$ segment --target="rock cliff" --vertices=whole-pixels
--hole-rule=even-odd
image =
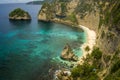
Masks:
[[[71,25],[77,25],[75,24],[80,25],[78,24],[83,25],[90,28],[91,29],[95,30],[98,36],[96,37],[98,38],[97,40],[98,46],[104,51],[102,52],[109,53],[113,53],[117,48],[119,37],[112,38],[115,39],[114,40],[108,40],[108,37],[106,36],[113,35],[118,35],[117,33],[118,31],[115,32],[115,29],[110,31],[111,30],[107,30],[109,29],[109,25],[113,25],[111,23],[107,25],[106,23],[106,25],[104,24],[105,20],[104,19],[105,17],[108,13],[104,11],[108,11],[110,16],[109,8],[111,9],[115,6],[111,4],[114,4],[118,1],[112,1],[110,2],[106,0],[107,1],[103,1],[89,0],[84,1],[82,0],[55,0],[51,3],[45,3],[42,7],[39,14],[38,15],[38,20],[49,21],[57,22],[66,24]],[[115,43],[111,41],[115,41],[117,42]],[[104,40],[104,44],[102,44],[103,42]],[[114,47],[111,46],[115,45],[114,46]],[[102,36],[105,35],[104,37]]]
[[[46,3],[50,5],[49,6],[44,4],[38,15],[38,19],[40,20],[44,19],[44,21],[50,21],[62,23],[70,25],[82,25],[94,30],[96,32],[97,36],[96,45],[95,47],[99,47],[99,49],[98,50],[102,51],[102,57],[99,58],[101,59],[96,59],[92,56],[98,56],[94,53],[96,52],[98,53],[100,52],[95,49],[96,50],[91,53],[95,54],[90,57],[90,56],[84,61],[91,65],[95,67],[95,71],[97,67],[97,72],[96,72],[100,79],[101,80],[113,80],[112,78],[113,76],[115,80],[119,80],[120,78],[119,79],[115,78],[119,76],[118,74],[120,73],[120,68],[118,68],[118,66],[120,67],[120,62],[119,64],[120,58],[120,41],[119,43],[120,37],[120,7],[120,1],[118,0],[53,0],[53,2],[51,3]],[[82,80],[82,78],[79,72],[79,77],[81,77],[80,79]],[[116,75],[116,76],[114,75],[115,73]],[[87,78],[86,80],[88,80]],[[92,78],[91,80],[93,80]],[[42,16],[43,15],[45,16]]]

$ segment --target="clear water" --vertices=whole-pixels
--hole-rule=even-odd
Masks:
[[[70,44],[74,50],[76,54],[77,55],[81,56],[82,53],[79,47],[85,40],[85,34],[82,30],[68,26],[60,24],[52,23],[48,23],[37,21],[37,15],[41,7],[40,5],[36,5],[16,4],[0,4],[0,49],[0,80],[50,80],[49,76],[49,72],[48,72],[51,67],[55,69],[59,66],[58,63],[53,61],[53,58],[60,56],[60,54],[66,43]],[[29,12],[32,17],[32,20],[30,21],[11,21],[8,19],[8,15],[10,11],[19,7]]]

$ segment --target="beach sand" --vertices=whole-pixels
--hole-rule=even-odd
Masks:
[[[86,58],[87,54],[90,54],[92,52],[93,48],[96,43],[96,35],[95,31],[91,30],[88,28],[84,26],[80,25],[78,26],[83,29],[85,32],[87,36],[86,35],[87,39],[86,42],[80,47],[82,50],[83,54],[80,58],[79,56],[79,59],[77,63],[78,64],[83,64],[84,61],[83,58]],[[85,49],[87,46],[91,49],[88,51],[85,50]]]

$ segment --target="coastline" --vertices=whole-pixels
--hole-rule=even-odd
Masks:
[[[89,28],[82,25],[77,25],[76,23],[76,25],[68,22],[55,20],[53,20],[49,22],[53,22],[58,23],[70,26],[74,28],[74,27],[82,29],[85,33],[86,35],[86,41],[83,45],[82,43],[82,47],[81,45],[80,47],[82,51],[82,57],[81,55],[76,63],[74,62],[72,63],[78,65],[78,64],[82,65],[84,61],[84,60],[89,53],[90,55],[92,51],[94,46],[95,46],[96,42],[96,32],[93,30],[89,29]],[[91,49],[88,51],[85,50],[85,49],[87,46]],[[65,61],[68,65],[69,61],[68,63]],[[39,21],[41,21],[40,19]],[[62,62],[64,62],[63,60]],[[43,21],[43,20],[42,19],[42,21]]]
[[[86,35],[86,42],[80,47],[82,51],[82,56],[80,56],[77,62],[72,62],[72,64],[74,64],[74,68],[76,65],[82,65],[84,62],[84,57],[85,59],[88,54],[91,54],[92,51],[94,46],[96,43],[96,35],[95,31],[91,30],[88,28],[84,26],[80,25],[78,25],[77,28],[80,28],[84,30]],[[54,79],[58,79],[58,76],[62,76],[61,77],[65,75],[62,75],[61,71],[62,72],[63,70],[63,73],[67,73],[66,72],[70,74],[66,76],[70,76],[71,74],[70,70],[68,69],[60,69],[59,67],[59,69],[55,71],[54,75]],[[67,60],[65,63],[64,59],[62,62],[67,64],[68,66],[69,64],[72,65],[70,64],[71,62],[67,62]],[[91,50],[87,51],[85,49],[88,45],[90,49]]]
[[[95,31],[92,30],[87,27],[81,25],[77,25],[79,26],[76,26],[76,28],[80,28],[83,29],[86,35],[86,42],[81,45],[83,46],[80,46],[80,47],[82,51],[82,56],[80,56],[77,62],[72,62],[72,64],[78,65],[78,64],[82,65],[84,61],[84,60],[89,53],[90,55],[92,51],[94,46],[95,46],[96,42],[96,35]],[[58,58],[56,58],[58,60],[69,65],[70,65],[71,62],[68,62]],[[88,45],[90,49],[91,50],[87,51],[85,49]],[[55,58],[53,59],[54,61],[55,59]],[[72,27],[73,27],[73,26],[72,25]],[[75,27],[75,26],[74,25],[74,27]]]
[[[92,51],[94,46],[96,43],[96,35],[95,31],[91,30],[88,28],[84,26],[80,25],[78,27],[83,29],[85,31],[86,35],[86,42],[80,47],[82,50],[82,56],[78,58],[80,59],[78,60],[77,64],[83,64],[84,60],[82,59],[86,58],[86,57],[89,53],[90,55]],[[87,51],[85,49],[88,45],[90,49],[91,50]]]

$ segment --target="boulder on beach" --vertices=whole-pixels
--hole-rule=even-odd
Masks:
[[[61,54],[61,58],[65,60],[72,61],[77,61],[78,59],[78,58],[73,52],[71,48],[68,44],[66,44]]]

